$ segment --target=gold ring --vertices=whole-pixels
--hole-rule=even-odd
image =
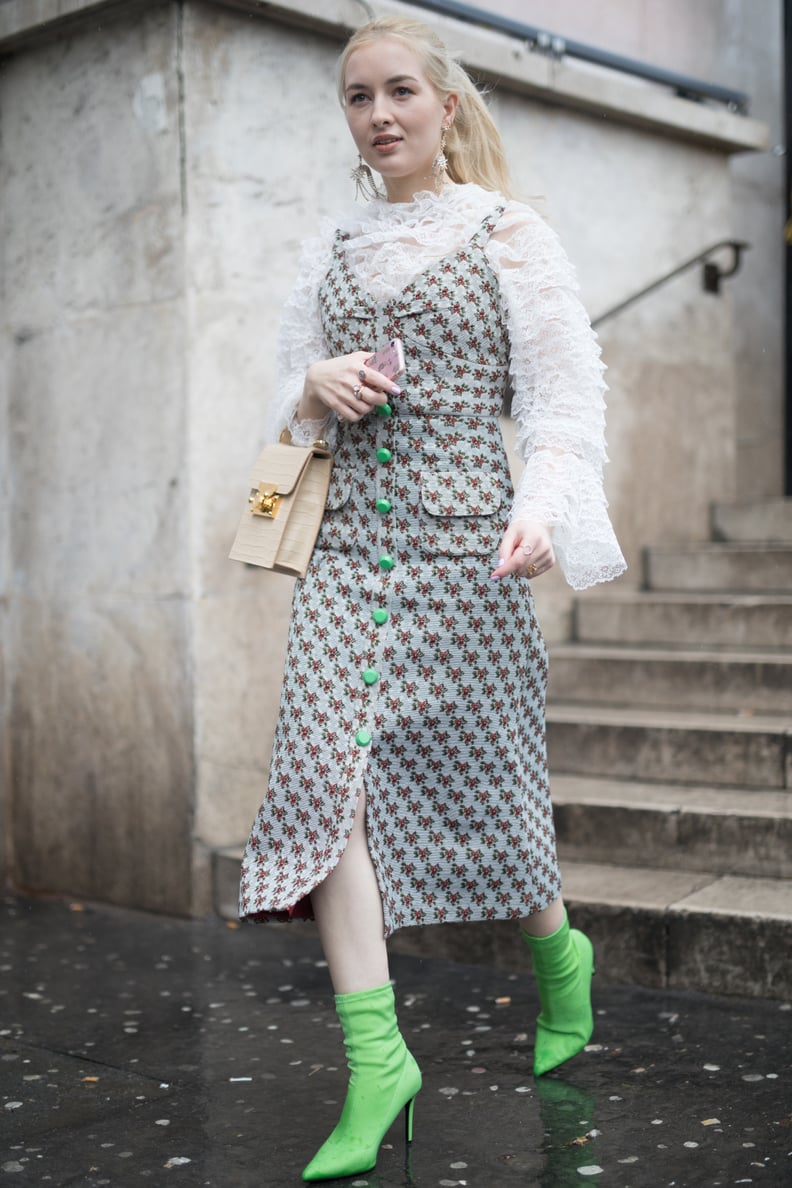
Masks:
[[[536,564],[531,564],[528,568],[527,572],[528,576],[534,576],[538,572],[538,568]]]
[[[355,398],[359,398],[361,389],[361,385],[355,385],[353,388],[353,394]]]

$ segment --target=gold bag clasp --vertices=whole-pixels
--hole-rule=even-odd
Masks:
[[[261,482],[258,486],[257,490],[253,491],[249,497],[249,502],[251,506],[251,511],[254,516],[274,519],[278,512],[281,499],[277,492],[277,486]]]

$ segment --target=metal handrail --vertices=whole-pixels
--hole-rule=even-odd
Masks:
[[[719,294],[722,280],[734,275],[739,269],[743,252],[749,249],[751,245],[743,241],[723,240],[712,245],[606,311],[592,319],[592,326],[596,328],[689,269],[699,263],[703,263],[702,276],[702,288],[708,293]],[[709,259],[713,252],[729,247],[733,254],[731,267],[724,269],[715,261]]]
[[[493,29],[529,43],[538,50],[559,57],[564,55],[670,87],[678,96],[696,101],[710,100],[725,104],[731,111],[748,114],[749,96],[743,92],[671,71],[554,34],[542,28],[490,12],[457,0],[405,0],[418,7],[484,27]]]

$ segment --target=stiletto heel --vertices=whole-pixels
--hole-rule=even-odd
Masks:
[[[421,1085],[421,1073],[398,1028],[392,984],[375,989],[336,996],[336,1006],[344,1033],[350,1077],[346,1100],[337,1126],[303,1172],[303,1181],[332,1179],[367,1172],[374,1168],[381,1142],[390,1127],[405,1108],[405,1129],[408,1157],[410,1150],[414,1102]]]
[[[405,1143],[408,1148],[411,1146],[413,1139],[413,1115],[415,1100],[414,1096],[405,1107]]]

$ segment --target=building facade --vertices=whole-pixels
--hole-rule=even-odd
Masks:
[[[367,16],[359,0],[0,0],[0,473],[0,692],[3,724],[0,799],[3,874],[14,885],[169,911],[200,914],[211,907],[211,852],[242,839],[261,799],[279,691],[290,590],[289,580],[226,560],[275,384],[274,356],[279,310],[294,278],[300,241],[352,200],[353,147],[334,99],[334,62],[346,34]],[[603,325],[601,336],[610,382],[608,496],[631,569],[622,581],[639,587],[643,544],[704,539],[712,502],[781,493],[781,163],[771,148],[780,138],[780,3],[666,3],[537,2],[510,9],[557,32],[754,91],[751,116],[681,97],[667,88],[537,50],[518,38],[428,12],[424,16],[492,88],[491,105],[513,163],[515,184],[555,226],[578,270],[585,302],[595,317],[713,243],[734,237],[751,242],[744,268],[717,298],[704,292],[695,268]],[[555,576],[538,590],[540,616],[552,641],[566,637],[572,598]],[[383,0],[374,11],[422,13],[413,5]]]

